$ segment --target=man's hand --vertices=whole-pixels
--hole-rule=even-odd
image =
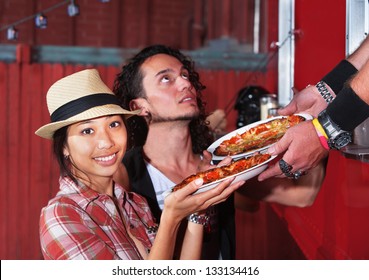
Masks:
[[[290,115],[303,112],[311,115],[316,118],[320,112],[326,109],[327,105],[326,101],[322,97],[315,86],[309,85],[304,89],[298,92],[296,88],[293,88],[294,96],[290,103],[283,108],[278,110],[279,115]]]
[[[321,144],[315,129],[311,121],[306,121],[288,129],[284,136],[276,143],[268,149],[268,153],[275,155],[284,153],[283,160],[294,168],[290,171],[293,173],[297,171],[303,171],[307,172],[314,167],[324,158],[328,156],[328,152]],[[281,170],[278,162],[269,168],[258,176],[258,180],[261,181],[271,177],[285,177]]]

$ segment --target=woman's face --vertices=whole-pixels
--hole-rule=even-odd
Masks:
[[[110,179],[118,168],[121,163],[123,157],[126,150],[127,134],[126,128],[121,115],[113,115],[111,116],[105,116],[80,122],[69,126],[67,133],[67,144],[64,150],[64,155],[68,155],[72,165],[72,172],[76,177],[87,180],[92,183],[101,182],[105,179]]]

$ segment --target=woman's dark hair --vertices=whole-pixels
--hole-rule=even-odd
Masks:
[[[60,172],[61,176],[66,176],[70,177],[77,185],[77,180],[72,173],[69,165],[71,164],[68,158],[65,157],[64,152],[64,148],[67,143],[67,132],[68,126],[61,128],[56,131],[53,136],[53,151],[59,165]]]
[[[124,108],[129,110],[129,104],[131,100],[139,98],[147,98],[142,85],[143,76],[141,70],[141,65],[149,58],[158,54],[166,54],[177,58],[183,65],[189,74],[189,80],[191,84],[195,89],[197,93],[197,102],[200,113],[198,118],[191,121],[189,125],[193,146],[194,153],[200,153],[208,147],[214,139],[206,120],[207,114],[205,110],[205,103],[202,99],[202,92],[206,87],[200,82],[199,75],[194,68],[194,62],[188,57],[183,54],[178,50],[162,45],[154,45],[145,48],[128,60],[127,64],[123,66],[121,72],[116,77],[113,88],[114,93],[116,94]],[[128,146],[142,146],[146,140],[148,129],[146,122],[143,117],[138,116],[134,116],[128,119],[127,128],[129,135]]]

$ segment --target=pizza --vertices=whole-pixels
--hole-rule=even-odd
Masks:
[[[285,133],[287,129],[301,122],[306,120],[305,117],[297,115],[292,115],[280,118],[274,119],[260,124],[253,127],[241,134],[237,134],[229,139],[222,141],[218,147],[213,151],[214,155],[219,156],[230,156],[248,152],[261,148],[274,143],[278,141]]]
[[[172,191],[176,191],[182,188],[187,185],[191,182],[199,178],[203,178],[203,185],[207,184],[223,179],[227,177],[232,176],[258,165],[266,161],[272,157],[268,154],[256,154],[246,158],[242,158],[231,162],[230,164],[214,168],[191,175],[186,178],[180,183],[173,187]]]

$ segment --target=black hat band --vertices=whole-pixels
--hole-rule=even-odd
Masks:
[[[54,122],[66,120],[70,118],[94,107],[112,104],[116,105],[121,106],[116,96],[112,94],[98,93],[99,94],[94,94],[82,97],[78,99],[69,102],[60,107],[51,114],[51,122]]]

